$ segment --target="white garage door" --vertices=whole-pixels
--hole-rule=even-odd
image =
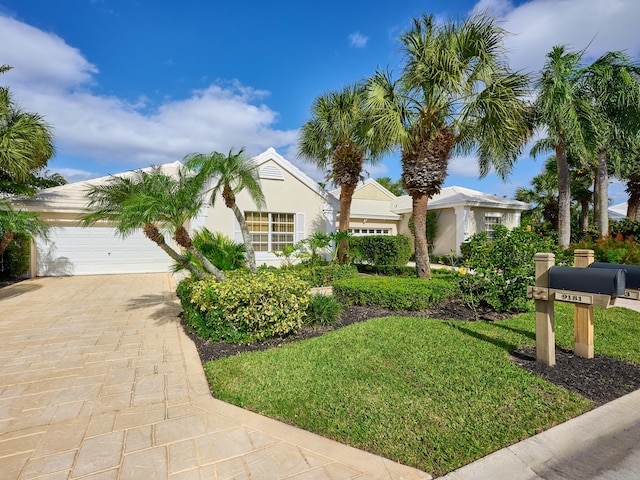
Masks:
[[[112,228],[98,227],[83,228],[79,227],[54,227],[50,229],[48,240],[36,239],[37,255],[37,276],[77,275],[169,272],[173,262],[164,251],[139,231],[124,239],[116,235],[116,231]]]

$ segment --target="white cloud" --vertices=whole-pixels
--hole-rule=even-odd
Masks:
[[[362,48],[366,47],[367,43],[368,43],[369,37],[363,35],[357,31],[352,33],[348,36],[349,42],[351,47],[358,48]]]
[[[103,164],[138,165],[142,167],[154,163],[171,162],[193,152],[225,151],[245,147],[248,154],[257,154],[272,146],[276,148],[287,147],[296,141],[298,131],[274,129],[278,114],[260,101],[269,93],[233,82],[226,84],[213,84],[205,89],[192,91],[188,98],[166,100],[154,109],[149,107],[149,99],[143,96],[131,103],[117,97],[93,94],[90,89],[98,69],[84,58],[82,54],[55,35],[47,33],[13,19],[0,15],[0,57],[15,68],[1,77],[0,81],[7,82],[17,102],[26,110],[41,113],[53,128],[59,154],[67,156],[91,159]]]
[[[587,53],[590,58],[595,58],[608,51],[617,50],[626,50],[631,56],[637,56],[640,52],[640,38],[637,34],[637,21],[640,16],[640,3],[635,0],[612,0],[605,2],[601,0],[532,0],[516,7],[509,0],[482,0],[476,4],[475,10],[488,9],[489,13],[497,14],[502,27],[513,34],[507,41],[512,67],[519,70],[537,72],[542,68],[547,53],[556,45],[567,45],[574,50],[582,50],[588,47]]]
[[[49,170],[54,173],[58,173],[66,179],[68,183],[83,181],[102,176],[102,174],[87,171],[79,169],[69,168],[56,168],[54,167]]]
[[[470,155],[468,156],[457,156],[452,158],[449,162],[449,174],[459,175],[465,177],[472,177],[479,178],[480,174],[477,156]]]

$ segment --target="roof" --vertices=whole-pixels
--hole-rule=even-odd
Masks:
[[[60,211],[83,212],[88,204],[86,193],[89,187],[104,184],[113,176],[122,177],[132,176],[138,169],[101,177],[84,181],[76,182],[40,190],[33,198],[25,197],[14,199],[13,202],[30,210],[47,211]],[[160,165],[161,170],[166,174],[172,176],[177,176],[178,172],[184,166],[181,162],[178,161]],[[142,169],[144,171],[150,171],[153,166]]]
[[[608,207],[608,214],[611,219],[616,221],[626,217],[628,208],[628,202],[625,202],[618,204]]]
[[[521,210],[521,211],[530,209],[530,204],[478,191],[457,186],[443,188],[440,193],[434,196],[429,200],[428,209],[433,210],[448,208],[463,207],[478,207],[496,209]],[[391,202],[391,211],[399,214],[412,212],[412,197],[405,195]]]
[[[29,210],[81,213],[86,209],[87,203],[86,194],[88,187],[105,183],[113,176],[126,176],[133,175],[138,169],[84,181],[71,183],[42,190],[33,198],[21,197],[12,201]],[[270,148],[253,158],[254,162],[260,167],[268,161],[272,161],[323,198],[331,207],[337,210],[339,205],[339,201],[322,188],[312,179],[279,154],[274,148]],[[176,176],[178,171],[185,166],[179,161],[160,165],[163,172],[172,176]],[[272,169],[262,169],[260,177],[271,178],[278,173]],[[153,166],[141,169],[148,172]]]
[[[359,183],[353,193],[353,199],[378,200],[392,200],[398,198],[374,179],[369,178]],[[338,189],[332,190],[330,193],[337,198],[339,198],[341,190],[339,187]]]

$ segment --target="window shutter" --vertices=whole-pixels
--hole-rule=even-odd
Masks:
[[[233,219],[233,239],[236,243],[240,243],[244,244],[244,240],[243,239],[241,230],[240,225],[235,216],[234,214]]]
[[[305,239],[306,235],[305,234],[305,213],[296,213],[295,222],[295,244]]]

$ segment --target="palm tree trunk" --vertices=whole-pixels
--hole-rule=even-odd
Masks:
[[[582,198],[581,201],[581,228],[582,232],[586,232],[589,227],[589,208],[590,202],[588,198]]]
[[[608,219],[608,182],[607,161],[606,150],[600,149],[598,152],[598,168],[595,182],[599,184],[598,195],[595,200],[599,207],[598,210],[598,216],[596,220],[598,227],[599,238],[603,239],[607,237],[609,228]]]
[[[8,229],[7,229],[0,240],[0,254],[1,256],[12,241],[14,237],[13,231]]]
[[[635,222],[640,220],[640,175],[636,174],[632,174],[627,181],[626,191],[629,195],[627,213],[627,217],[631,220]]]
[[[429,198],[427,194],[417,192],[412,194],[413,211],[414,219],[415,251],[417,278],[430,279],[431,277],[430,263],[428,253],[428,244],[426,236],[426,222],[428,202]]]
[[[340,196],[340,208],[338,232],[348,232],[350,220],[350,214],[352,198],[354,192],[357,184],[342,184]],[[339,263],[346,263],[348,254],[349,244],[348,239],[346,236],[338,240],[337,259]]]
[[[155,243],[174,260],[181,265],[197,278],[203,278],[206,274],[173,249],[166,243],[163,236],[153,224],[144,224],[143,230],[146,236]]]
[[[255,253],[252,242],[252,239],[244,216],[234,201],[230,207],[232,210],[239,224],[245,248],[247,263],[251,273],[256,273],[257,269],[255,257]]]
[[[558,241],[559,245],[563,250],[569,247],[571,233],[570,212],[570,204],[571,198],[568,165],[565,145],[562,139],[556,145],[556,156],[558,179],[558,202],[559,206],[558,219]]]
[[[600,193],[600,189],[601,185],[598,181],[598,166],[596,166],[593,173],[594,181],[593,205],[594,215],[594,224],[597,226],[599,215],[600,207],[599,203]]]
[[[218,281],[226,281],[226,276],[214,265],[198,250],[194,246],[188,233],[184,226],[180,226],[176,230],[174,237],[175,241],[182,247],[186,249],[193,254],[193,255],[201,264],[207,272],[213,274]]]

